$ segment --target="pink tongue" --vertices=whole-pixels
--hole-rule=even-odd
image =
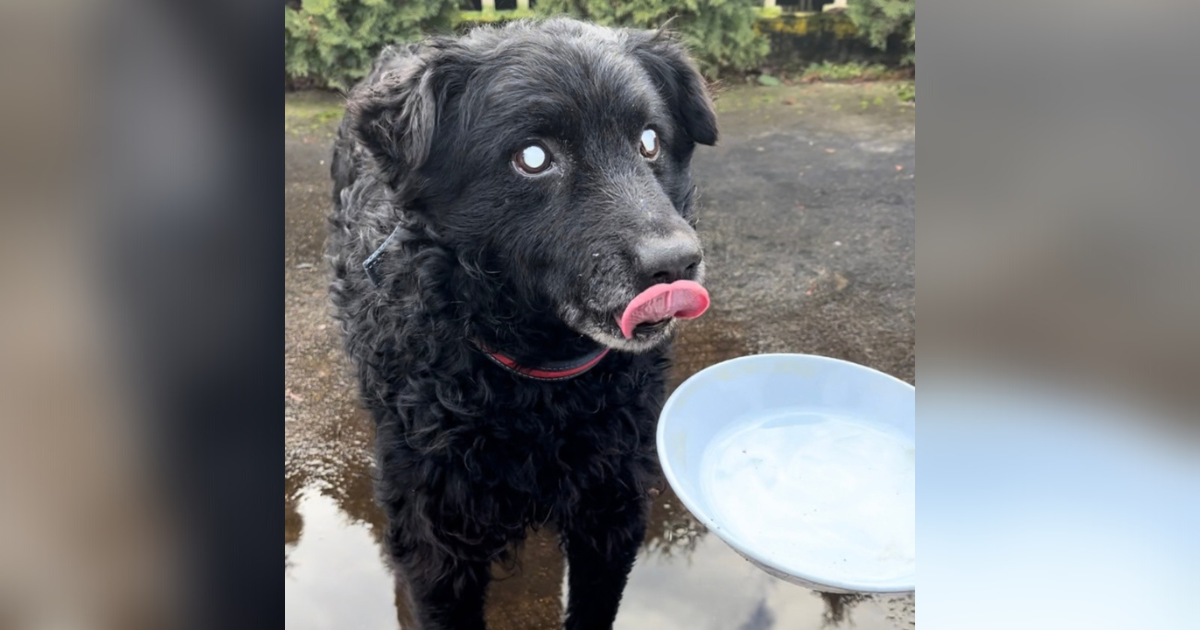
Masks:
[[[657,284],[637,295],[628,305],[618,322],[624,337],[631,340],[635,327],[642,323],[657,322],[672,317],[683,319],[692,319],[698,317],[707,310],[710,302],[707,291],[698,283],[686,280],[681,280],[670,284]]]

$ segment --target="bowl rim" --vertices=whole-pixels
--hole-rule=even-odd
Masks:
[[[665,419],[684,389],[707,372],[735,363],[761,361],[768,358],[776,359],[808,361],[849,366],[883,377],[915,392],[915,386],[876,369],[842,359],[802,353],[765,353],[742,356],[719,362],[703,369],[684,380],[673,392],[660,412],[656,432],[656,448],[661,468],[672,490],[692,515],[703,523],[706,528],[741,555],[753,561],[805,582],[850,592],[884,594],[898,594],[915,592],[915,573],[905,582],[866,584],[819,577],[784,567],[743,544],[725,532],[715,520],[704,511],[697,508],[696,503],[686,492],[681,491],[679,483],[665,451]]]

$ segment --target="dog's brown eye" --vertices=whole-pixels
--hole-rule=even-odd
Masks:
[[[640,150],[643,156],[649,159],[655,158],[659,151],[659,144],[656,132],[652,129],[646,129],[641,133],[640,146]]]
[[[551,160],[549,153],[541,145],[533,144],[524,148],[516,153],[513,158],[514,164],[522,171],[528,174],[537,174],[544,171],[549,167]]]

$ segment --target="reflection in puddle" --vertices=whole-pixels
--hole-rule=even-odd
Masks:
[[[286,627],[292,630],[338,628],[395,628],[397,612],[393,602],[392,576],[380,553],[381,548],[369,525],[351,520],[332,498],[311,487],[300,492],[296,505],[297,513],[303,521],[303,534],[295,544],[285,544],[285,573]]]
[[[771,577],[740,557],[693,518],[668,488],[653,503],[647,537],[629,580],[615,626],[622,630],[784,630],[813,628],[906,629],[915,627],[913,598],[819,594]],[[352,461],[323,461],[285,470],[285,582],[287,627],[291,630],[319,630],[351,628],[378,630],[413,629],[402,589],[397,589],[382,547],[383,516],[374,503],[367,461]],[[512,572],[497,568],[488,596],[487,617],[491,630],[555,630],[561,627],[566,564],[551,530],[531,532],[519,556],[519,564]],[[683,326],[670,389],[692,374],[716,362],[749,353],[740,330],[711,315]]]
[[[902,629],[915,627],[911,597],[878,597],[819,594],[767,576],[706,531],[684,510],[669,489],[654,503],[650,533],[631,575],[615,627],[620,630],[754,630],[810,628]],[[293,518],[304,522],[294,542],[285,543],[285,586],[288,630],[359,628],[383,629],[412,628],[403,594],[396,591],[373,525],[354,519],[341,510],[335,500],[312,485],[298,491]],[[499,574],[489,590],[488,623],[493,630],[552,630],[560,627],[565,573],[563,560],[551,531],[533,532],[521,553],[520,567],[510,575]]]

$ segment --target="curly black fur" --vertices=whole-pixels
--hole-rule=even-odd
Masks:
[[[484,628],[483,604],[491,563],[508,559],[529,528],[549,524],[558,529],[569,564],[567,628],[611,628],[626,578],[645,530],[648,489],[659,481],[653,434],[663,394],[671,325],[623,339],[613,320],[631,298],[655,280],[639,267],[635,250],[650,238],[694,237],[689,162],[695,144],[716,141],[715,117],[702,80],[677,42],[666,33],[605,29],[567,19],[476,29],[467,36],[384,50],[368,77],[350,94],[333,155],[334,205],[329,251],[335,277],[331,290],[347,351],[357,368],[363,399],[375,418],[379,500],[388,516],[387,542],[424,628]],[[470,340],[475,339],[532,366],[588,353],[600,343],[616,349],[586,374],[563,382],[541,382],[514,375],[486,359]],[[554,167],[536,178],[521,174],[510,164],[513,154],[536,139],[547,147]],[[380,286],[370,283],[361,263],[399,226],[378,267]],[[638,152],[639,135],[648,125],[660,135],[662,152],[649,161]],[[703,264],[688,276],[700,281]]]

